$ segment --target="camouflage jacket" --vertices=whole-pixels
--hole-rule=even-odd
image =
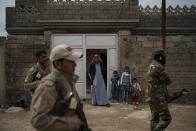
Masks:
[[[29,70],[27,73],[27,75],[25,79],[24,85],[25,89],[29,91],[33,94],[33,93],[35,90],[38,84],[42,78],[49,74],[49,70],[48,68],[44,68],[40,63],[38,63],[31,68]]]
[[[149,102],[150,108],[152,112],[159,112],[164,110],[168,108],[168,106],[166,100],[167,87],[170,83],[171,85],[171,81],[168,75],[164,70],[163,64],[162,66],[159,62],[155,61],[153,61],[150,65],[147,74],[147,89],[146,94],[147,98],[147,102]]]
[[[63,87],[62,93],[64,96],[69,92],[73,92],[75,100],[78,101],[75,103],[80,103],[80,100],[75,87],[75,84],[77,80],[77,76],[73,76],[69,74],[65,73],[63,73],[55,69],[48,76],[42,79],[34,93],[31,104],[32,117],[31,122],[34,128],[35,128],[39,131],[54,131],[58,130],[59,131],[72,131],[74,128],[74,118],[71,116],[75,115],[75,111],[74,113],[73,110],[69,110],[69,108],[67,108],[63,111],[63,115],[61,116],[56,115],[56,113],[57,115],[59,110],[55,110],[58,105],[59,101],[61,101],[58,94],[56,85],[55,83],[56,81],[61,82],[64,88]]]

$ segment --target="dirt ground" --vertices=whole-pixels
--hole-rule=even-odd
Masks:
[[[92,106],[89,104],[85,104],[84,106],[85,114],[86,114],[89,125],[93,130],[94,131],[148,131],[150,130],[149,126],[151,115],[150,116],[150,111],[147,105],[141,105],[140,104],[139,109],[135,110],[133,105],[125,105],[117,103],[113,103],[110,108],[106,107],[96,106]],[[195,131],[196,129],[196,106],[186,105],[180,105],[172,104],[174,105],[170,105],[170,109],[173,120],[169,126],[166,130],[167,131]],[[18,113],[10,113],[0,112],[0,131],[36,131],[31,127],[30,120],[30,112],[28,111],[22,111]]]

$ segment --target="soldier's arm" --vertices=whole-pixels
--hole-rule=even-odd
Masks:
[[[24,85],[25,89],[26,89],[32,92],[35,90],[38,85],[38,83],[41,81],[39,80],[34,81],[34,76],[35,78],[34,74],[35,76],[36,70],[33,68],[31,68],[27,73],[27,75],[25,79]]]
[[[51,112],[52,111],[54,107],[56,102],[57,94],[54,86],[40,84],[34,94],[31,105],[31,109],[33,113],[33,116],[31,122],[34,128],[41,130],[48,131],[54,131],[58,129],[58,131],[70,130],[74,130],[75,127],[74,122],[74,117],[60,117],[52,115]]]

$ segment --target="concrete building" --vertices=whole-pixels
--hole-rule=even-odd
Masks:
[[[18,99],[24,99],[26,93],[23,86],[25,75],[28,69],[35,63],[35,59],[34,55],[37,50],[44,49],[49,51],[55,46],[61,44],[68,44],[75,50],[83,52],[84,56],[82,60],[78,62],[78,66],[75,72],[81,76],[76,87],[81,98],[85,98],[89,87],[87,73],[89,63],[94,53],[99,53],[104,60],[105,66],[107,70],[107,89],[108,97],[110,97],[110,80],[113,70],[117,70],[121,73],[125,65],[129,66],[134,77],[137,77],[143,90],[146,88],[145,75],[153,53],[156,50],[161,48],[161,9],[156,6],[152,8],[148,6],[144,8],[138,5],[138,0],[113,0],[109,1],[103,0],[52,0],[16,0],[16,6],[6,8],[6,29],[8,33],[7,39],[3,42],[5,50],[5,83],[0,83],[3,87],[6,93],[7,103],[12,105],[16,104]],[[166,45],[167,61],[167,70],[173,82],[170,91],[173,92],[185,88],[189,89],[191,92],[189,96],[181,100],[181,102],[192,103],[196,103],[196,44],[196,7],[192,5],[189,9],[185,6],[182,8],[178,6],[174,8],[170,6],[167,9],[167,20],[166,25],[167,31]],[[0,95],[2,97],[2,92]]]

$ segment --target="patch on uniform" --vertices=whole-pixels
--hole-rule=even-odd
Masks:
[[[77,106],[77,100],[73,97],[72,97],[70,102],[69,109],[76,110]]]
[[[42,76],[39,72],[36,74],[36,78],[40,79]]]

